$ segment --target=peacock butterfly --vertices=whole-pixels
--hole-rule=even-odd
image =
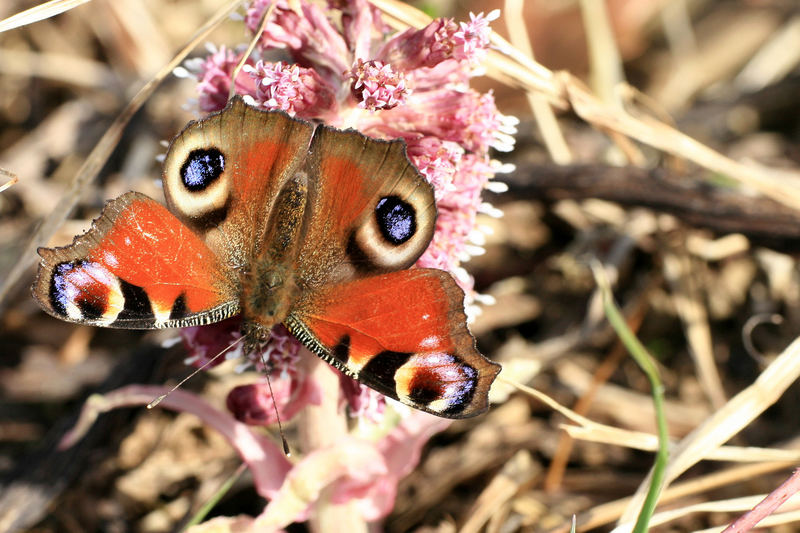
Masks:
[[[404,142],[375,140],[353,130],[342,131],[293,118],[282,112],[258,110],[235,97],[224,110],[190,124],[172,141],[164,163],[163,178],[167,207],[140,193],[130,192],[110,201],[88,231],[64,247],[38,249],[42,259],[32,293],[46,311],[60,319],[99,326],[144,329],[210,324],[241,313],[250,348],[267,337],[272,326],[282,322],[304,345],[339,370],[374,389],[405,404],[447,418],[465,418],[487,410],[489,389],[501,367],[480,355],[467,328],[463,308],[464,294],[447,271],[412,267],[432,240],[436,216],[433,190],[406,157]]]

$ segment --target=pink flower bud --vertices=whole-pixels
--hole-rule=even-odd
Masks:
[[[199,109],[205,112],[211,112],[221,110],[227,103],[229,95],[232,75],[235,68],[241,60],[241,55],[223,46],[219,50],[206,57],[204,61],[192,69],[198,80],[197,90],[200,95],[199,100]],[[239,75],[236,81],[236,93],[244,95],[254,94],[254,86],[251,80],[246,76]]]

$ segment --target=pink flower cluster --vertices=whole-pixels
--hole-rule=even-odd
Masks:
[[[481,250],[482,237],[474,225],[479,211],[496,212],[481,201],[481,193],[501,167],[489,158],[489,148],[506,151],[512,148],[516,120],[498,112],[492,94],[480,94],[467,84],[489,48],[489,24],[499,13],[471,15],[469,21],[458,24],[450,19],[436,19],[422,29],[409,29],[391,36],[378,11],[365,0],[338,0],[329,13],[309,1],[252,0],[243,19],[251,34],[260,27],[265,10],[274,7],[255,50],[235,81],[235,88],[250,104],[269,109],[281,109],[292,115],[342,128],[352,127],[378,139],[404,138],[410,159],[434,187],[439,214],[433,242],[417,264],[451,271],[470,296],[472,281],[459,264]],[[207,113],[226,106],[234,66],[241,60],[241,54],[222,48],[185,66],[198,79],[199,109]],[[218,332],[218,340],[235,338],[236,322],[204,327],[213,333],[199,334],[192,327],[182,333],[196,364],[204,363],[222,343],[202,341]],[[359,385],[342,387],[351,411],[375,420],[383,410],[383,397]],[[276,369],[277,346],[296,351],[294,340],[278,329],[262,352],[248,356],[255,367],[264,356],[271,368]],[[262,423],[270,423],[274,417],[261,408],[247,409],[240,390],[236,401],[229,401],[240,419],[259,424],[257,413],[263,413]],[[277,389],[293,397],[305,388],[298,383]],[[260,406],[263,391],[252,389],[250,396]],[[297,372],[283,372],[282,376],[302,381]]]
[[[335,109],[336,101],[332,88],[322,80],[315,70],[294,64],[286,64],[280,61],[272,63],[259,60],[255,66],[246,65],[243,70],[250,75],[255,86],[255,92],[251,103],[267,109],[281,109],[293,116],[312,116]]]
[[[336,6],[328,12],[305,0],[255,0],[248,6],[244,21],[252,33],[260,24],[266,9],[273,8],[253,56],[248,58],[235,81],[231,79],[242,53],[226,48],[210,48],[207,57],[186,62],[175,74],[197,78],[198,108],[205,113],[225,107],[231,86],[251,104],[342,128],[352,127],[378,139],[404,138],[410,159],[433,186],[439,214],[432,243],[418,264],[451,271],[470,296],[471,280],[459,263],[481,252],[482,236],[475,226],[477,212],[497,212],[479,199],[484,189],[502,190],[501,184],[490,180],[506,168],[489,158],[489,149],[510,150],[516,120],[499,114],[492,95],[470,89],[468,83],[489,45],[489,23],[498,13],[471,15],[468,23],[439,18],[420,30],[410,29],[392,36],[377,11],[365,0],[330,0]],[[183,329],[181,334],[189,354],[186,362],[200,367],[245,355],[241,368],[269,373],[271,386],[262,381],[234,388],[227,396],[227,413],[186,391],[144,386],[126,387],[87,402],[75,428],[62,440],[62,447],[74,444],[102,411],[128,405],[144,405],[159,397],[161,407],[194,414],[219,431],[239,453],[251,472],[256,490],[270,502],[258,517],[219,517],[195,527],[191,531],[279,531],[328,504],[330,510],[347,502],[347,514],[363,522],[381,519],[391,511],[399,482],[417,464],[422,448],[431,435],[447,427],[450,421],[417,411],[394,410],[401,416],[383,417],[387,405],[384,397],[345,376],[340,376],[340,397],[358,423],[349,425],[334,415],[338,408],[322,390],[336,390],[336,377],[319,371],[304,356],[312,357],[281,325],[252,353],[244,354],[240,317],[208,326]],[[258,426],[273,424],[279,416],[285,423],[307,406],[320,405],[299,418],[302,457],[292,462]],[[316,517],[330,521],[326,530],[342,530],[341,513],[317,513]],[[321,445],[301,436],[315,431],[324,437]],[[330,422],[331,435],[316,427]]]

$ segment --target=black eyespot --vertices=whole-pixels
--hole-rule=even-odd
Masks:
[[[210,148],[206,149],[198,149],[191,151],[180,169],[180,173],[183,183],[188,190],[194,192],[201,191],[206,188],[218,178],[224,170],[225,166],[225,158],[221,151],[215,148]]]
[[[411,238],[416,232],[416,221],[415,210],[412,205],[395,196],[389,196],[381,199],[378,203],[375,211],[379,229],[384,238],[392,244],[397,245],[403,244]]]

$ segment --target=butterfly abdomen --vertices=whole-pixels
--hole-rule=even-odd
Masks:
[[[292,272],[286,265],[276,264],[263,260],[256,260],[243,283],[242,304],[244,318],[248,321],[254,322],[269,328],[283,321],[288,315],[290,311],[298,290]]]
[[[272,207],[269,217],[268,231],[265,240],[267,247],[262,255],[263,259],[277,263],[289,264],[293,262],[299,250],[300,240],[304,225],[305,212],[308,201],[308,175],[304,172],[297,172],[291,179],[286,182]]]

